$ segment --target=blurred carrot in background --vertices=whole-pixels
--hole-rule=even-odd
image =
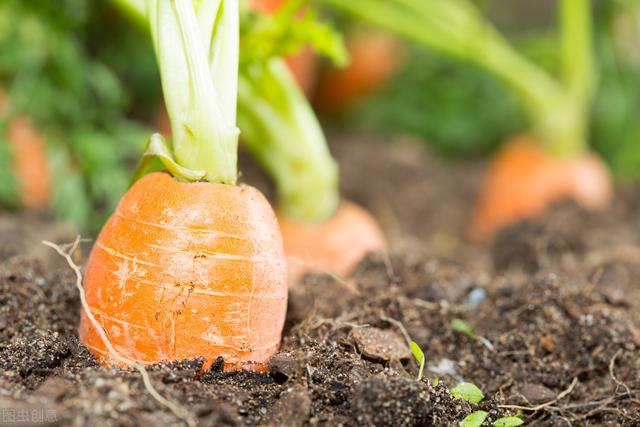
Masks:
[[[516,96],[527,115],[535,137],[527,142],[509,142],[490,166],[487,178],[481,186],[479,198],[471,225],[471,237],[479,241],[489,241],[500,229],[522,219],[538,214],[552,203],[565,198],[572,199],[591,208],[604,206],[611,197],[612,185],[610,176],[602,161],[588,153],[589,114],[595,82],[590,3],[585,0],[567,0],[560,2],[562,76],[560,82],[515,50],[486,20],[472,3],[465,0],[393,1],[369,0],[355,0],[347,3],[336,0],[326,0],[333,6],[402,35],[418,43],[452,56],[472,62],[502,81]]]
[[[345,67],[333,67],[329,65],[321,75],[314,101],[318,108],[323,112],[336,113],[342,112],[384,87],[393,76],[397,72],[404,66],[405,54],[403,45],[397,38],[386,32],[368,29],[352,31],[349,33],[346,44],[350,59],[349,64]]]
[[[21,205],[29,209],[42,210],[47,208],[51,197],[51,176],[44,138],[26,116],[19,116],[11,120],[8,126],[7,138],[13,161],[13,169],[19,185],[18,190],[20,195]]]

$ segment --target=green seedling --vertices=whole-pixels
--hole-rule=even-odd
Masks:
[[[524,422],[522,419],[516,416],[510,416],[508,417],[504,417],[500,418],[493,422],[493,426],[496,427],[513,427],[522,425]]]
[[[419,370],[417,380],[422,380],[425,363],[425,358],[424,353],[420,347],[415,341],[411,341],[410,346],[413,355],[419,365]]]
[[[466,382],[462,382],[452,389],[451,392],[454,398],[466,401],[472,404],[477,404],[484,398],[484,394],[482,392],[478,387],[471,383]]]
[[[477,335],[470,326],[466,322],[458,318],[452,319],[451,325],[454,330],[461,333],[474,340],[480,341],[485,347],[494,352],[494,347],[492,343],[486,338],[482,336]]]
[[[480,427],[488,416],[488,412],[479,410],[481,411],[476,411],[470,414],[457,424],[461,427]]]

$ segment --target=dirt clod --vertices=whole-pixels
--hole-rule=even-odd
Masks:
[[[411,357],[411,353],[406,343],[402,337],[393,331],[380,329],[371,327],[366,327],[362,328],[357,328],[352,331],[352,336],[358,348],[364,356],[376,360],[385,361],[407,359]]]

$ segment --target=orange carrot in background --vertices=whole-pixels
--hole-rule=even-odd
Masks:
[[[460,59],[472,62],[503,82],[516,96],[529,119],[533,138],[507,144],[492,163],[486,179],[479,189],[480,194],[471,227],[472,237],[487,242],[500,229],[521,219],[538,215],[556,201],[563,199],[573,199],[587,208],[601,207],[611,198],[612,188],[611,178],[603,162],[588,151],[589,116],[596,79],[594,67],[591,24],[591,4],[586,0],[563,0],[559,1],[561,77],[557,78],[516,51],[482,14],[472,2],[465,0],[325,0],[327,4],[403,36],[414,42]]]
[[[29,118],[23,115],[9,117],[6,129],[6,137],[10,153],[11,168],[16,180],[19,202],[24,207],[35,210],[43,210],[48,207],[51,195],[51,182],[52,176],[46,151],[46,146],[43,136],[35,127]],[[0,90],[0,117],[4,117],[8,114],[9,102],[4,91]]]
[[[8,142],[12,152],[13,162],[13,169],[18,182],[21,204],[28,209],[43,210],[48,207],[51,195],[51,181],[52,177],[46,152],[46,145],[43,137],[26,116],[19,116],[11,119],[8,128]]]
[[[596,155],[588,154],[566,159],[558,159],[546,153],[534,137],[521,136],[507,142],[492,160],[481,187],[483,191],[480,195],[475,208],[471,230],[471,237],[477,241],[487,241],[498,231],[523,219],[543,213],[547,207],[558,201],[569,199],[591,209],[605,207],[612,197],[611,176],[605,164]]]
[[[284,249],[287,257],[290,287],[294,285],[307,273],[317,273],[330,272],[342,276],[347,276],[352,272],[353,268],[368,252],[384,250],[386,246],[385,239],[375,219],[364,209],[348,201],[343,201],[333,215],[326,220],[317,224],[296,222],[287,218],[285,214],[278,214],[284,245]]]
[[[238,129],[235,124],[238,70],[238,1],[226,0],[201,4],[196,13],[192,0],[160,0],[150,3],[147,11],[162,77],[163,90],[171,123],[173,139],[171,146],[157,133],[152,138],[138,172],[143,172],[153,156],[158,157],[174,177],[165,172],[152,173],[138,180],[124,197],[98,237],[87,264],[84,287],[89,305],[115,348],[121,356],[147,364],[203,356],[206,368],[222,355],[226,369],[262,369],[278,348],[285,317],[287,300],[287,273],[281,238],[274,212],[259,191],[247,186],[236,186]],[[83,313],[79,336],[97,359],[107,365],[117,362],[110,358],[98,333]],[[213,35],[202,39],[201,34]]]
[[[357,31],[347,37],[347,49],[350,59],[349,65],[343,68],[329,67],[321,77],[316,92],[315,103],[321,111],[330,112],[339,112],[353,106],[360,100],[383,87],[404,64],[405,53],[402,44],[399,39],[389,33],[373,30]]]

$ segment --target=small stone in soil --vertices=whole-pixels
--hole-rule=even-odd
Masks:
[[[525,383],[521,388],[521,393],[528,402],[532,404],[537,404],[552,400],[557,396],[553,391],[546,387],[542,385],[531,383]]]
[[[370,327],[353,329],[352,335],[358,348],[363,355],[371,359],[384,361],[393,360],[407,359],[411,357],[411,352],[401,336],[390,330],[386,330]]]

